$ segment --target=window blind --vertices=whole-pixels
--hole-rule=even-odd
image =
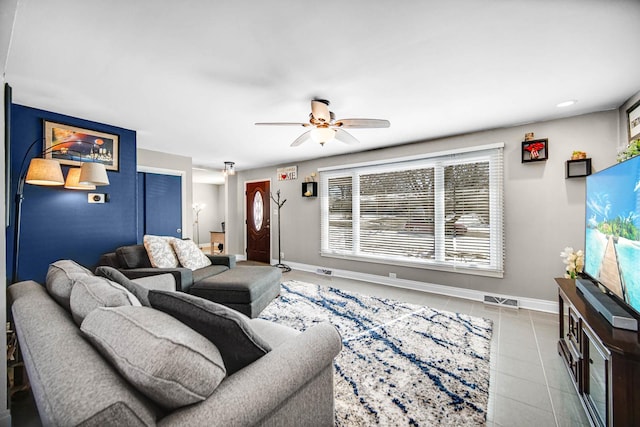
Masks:
[[[321,192],[321,255],[336,257],[489,275],[502,277],[504,263],[503,216],[503,148],[494,148],[460,152],[407,160],[394,160],[374,165],[357,165],[320,172]]]

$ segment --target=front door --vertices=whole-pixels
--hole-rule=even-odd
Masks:
[[[247,260],[257,261],[270,264],[271,263],[270,242],[270,181],[259,182],[247,183],[246,188],[247,236]]]

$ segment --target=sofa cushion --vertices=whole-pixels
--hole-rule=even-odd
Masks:
[[[229,270],[229,267],[222,265],[209,265],[209,266],[196,270],[194,270],[192,274],[193,278],[193,283],[196,283],[200,281],[209,277],[214,276],[223,272]]]
[[[220,351],[228,374],[230,375],[255,361],[271,350],[269,344],[264,340],[251,328],[248,317],[236,311],[219,304],[191,295],[180,292],[149,291],[149,301],[154,308],[166,312],[213,342]]]
[[[88,276],[75,279],[72,287],[70,299],[70,306],[72,315],[75,322],[80,325],[84,319],[90,312],[99,307],[116,307],[126,305],[133,305],[140,306],[141,304],[137,298],[130,292],[120,285],[105,278],[94,276]]]
[[[170,243],[180,263],[183,267],[195,270],[209,266],[211,262],[208,257],[204,254],[192,240],[187,240],[173,239]]]
[[[120,268],[128,269],[143,268],[152,268],[150,260],[144,245],[140,244],[141,245],[133,245],[123,246],[116,249],[116,256],[119,269]]]
[[[89,277],[94,276],[89,270],[82,266],[71,260],[60,260],[50,264],[46,277],[46,286],[47,290],[54,300],[62,306],[68,311],[70,311],[70,297],[74,279],[82,277]]]
[[[150,285],[144,286],[136,280],[131,280],[115,268],[104,266],[100,266],[95,270],[96,275],[104,277],[122,286],[134,295],[140,302],[144,306],[150,306],[148,299],[148,295],[149,289],[154,289],[175,291],[175,281],[172,276],[168,275],[150,276],[140,279],[143,283],[147,283]],[[170,281],[164,280],[166,276],[170,276]]]
[[[152,267],[159,268],[175,268],[179,266],[179,262],[171,245],[171,241],[175,239],[174,237],[166,236],[144,235],[143,242]]]
[[[210,341],[169,315],[147,307],[122,306],[115,308],[100,308],[90,312],[82,324],[81,330],[96,347],[136,389],[162,406],[172,409],[205,400],[216,388],[225,377],[226,371],[219,351]]]

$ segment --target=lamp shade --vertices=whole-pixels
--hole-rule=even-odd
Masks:
[[[30,162],[25,181],[26,183],[34,185],[53,186],[64,185],[64,179],[60,165],[58,161],[50,159],[37,158],[33,158]]]
[[[106,169],[104,165],[100,163],[95,163],[90,162],[86,163],[82,163],[80,170],[79,180],[79,184],[84,185],[88,185],[101,186],[110,184],[107,174]]]
[[[88,185],[80,184],[79,180],[80,176],[81,170],[80,168],[70,168],[67,175],[66,182],[65,180],[64,188],[68,189],[81,190],[95,190],[97,186],[93,185]]]

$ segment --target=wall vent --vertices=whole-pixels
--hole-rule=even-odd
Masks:
[[[317,274],[321,275],[332,276],[333,274],[332,270],[319,268],[316,271]]]
[[[518,302],[516,299],[506,298],[488,295],[484,295],[484,303],[504,307],[515,308],[519,308]]]

